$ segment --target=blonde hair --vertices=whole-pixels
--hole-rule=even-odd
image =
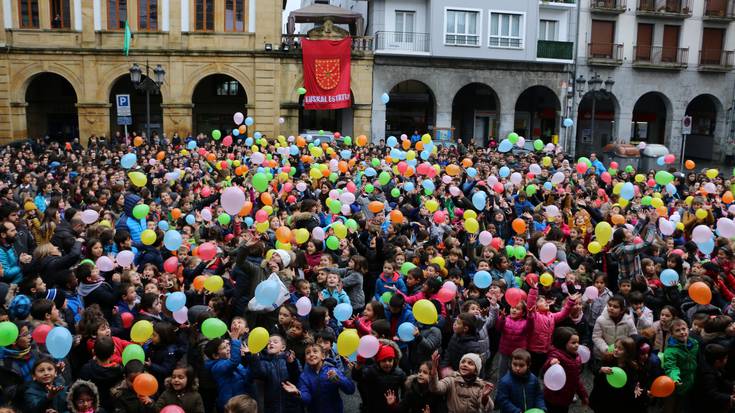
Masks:
[[[55,246],[49,242],[38,245],[33,252],[33,260],[37,260],[44,257],[51,256],[54,250]]]
[[[248,395],[239,395],[230,399],[226,404],[224,408],[225,413],[258,413],[257,402]]]

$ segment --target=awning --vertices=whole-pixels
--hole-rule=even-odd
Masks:
[[[295,34],[295,23],[322,23],[326,20],[330,20],[336,24],[348,24],[350,28],[350,33],[354,36],[360,36],[364,35],[364,19],[360,13],[348,10],[343,8],[325,4],[313,4],[293,11],[289,14],[287,30],[287,34]]]

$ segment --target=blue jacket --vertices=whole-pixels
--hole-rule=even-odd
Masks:
[[[21,281],[23,276],[20,265],[18,255],[17,255],[13,246],[5,247],[0,245],[0,263],[4,271],[2,281],[12,284],[17,284]]]
[[[288,363],[285,354],[274,355],[260,354],[262,355],[250,357],[250,364],[255,378],[259,378],[264,380],[264,400],[265,410],[269,413],[277,413],[294,411],[298,411],[298,400],[293,396],[283,390],[282,383],[286,381],[293,383],[297,383],[300,376],[300,372],[298,362]]]
[[[123,229],[129,231],[133,242],[139,243],[141,241],[140,236],[143,230],[147,229],[145,218],[138,220],[133,217],[133,209],[141,199],[137,194],[126,194],[124,201],[124,212],[120,217],[116,223],[115,228],[117,230]]]
[[[381,273],[377,279],[376,278],[375,296],[374,295],[376,301],[380,301],[381,295],[386,292],[390,292],[393,293],[393,291],[385,287],[388,286],[393,286],[405,294],[407,293],[407,288],[403,279],[397,272],[390,276],[390,278],[386,277],[385,273]]]
[[[603,163],[598,159],[595,159],[597,160],[591,162],[592,166],[595,167],[595,171],[596,175],[600,175],[604,172],[606,172],[606,169]]]
[[[315,372],[310,366],[306,367],[300,376],[298,386],[301,396],[302,403],[305,405],[308,413],[343,413],[343,405],[339,390],[349,395],[355,393],[355,385],[350,378],[348,378],[337,368],[323,364],[319,372]],[[334,382],[329,379],[327,374],[331,369],[337,373],[338,381]]]
[[[47,390],[44,385],[39,383],[34,380],[27,387],[24,392],[25,398],[25,405],[23,411],[31,413],[45,413],[48,409],[52,409],[60,413],[67,412],[67,393],[66,389],[61,390],[53,399],[49,400],[47,397]],[[63,381],[61,378],[57,377],[54,382],[54,386],[63,386]]]
[[[497,280],[501,279],[505,280],[507,288],[516,288],[521,287],[516,284],[515,278],[513,274],[509,269],[504,272],[499,271],[501,270],[495,269],[491,269],[490,274],[493,280]]]
[[[218,392],[217,401],[217,406],[220,411],[224,411],[224,405],[233,397],[237,395],[246,394],[256,397],[252,388],[252,377],[250,369],[246,368],[241,365],[241,340],[231,339],[231,355],[229,359],[206,360],[205,366],[211,373],[217,385]]]
[[[329,289],[325,288],[321,292],[323,299],[319,301],[317,305],[321,305],[321,301],[322,302],[328,298],[334,298],[337,302],[337,304],[345,303],[347,304],[351,304],[349,297],[344,290],[340,291],[336,289],[330,293]]]
[[[501,379],[498,385],[498,390],[496,396],[496,403],[500,407],[501,413],[522,413],[533,408],[546,410],[543,394],[538,378],[533,374],[529,372],[527,376],[520,377],[508,371]]]
[[[47,201],[45,196],[39,193],[34,199],[34,203],[37,208],[39,212],[44,213],[47,207]]]
[[[62,290],[67,301],[66,300],[67,309],[71,311],[74,315],[74,324],[77,324],[81,320],[81,316],[84,309],[81,297],[79,295],[76,291],[72,291]]]

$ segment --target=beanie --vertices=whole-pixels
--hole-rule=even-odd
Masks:
[[[482,361],[479,355],[475,353],[468,353],[464,355],[463,355],[460,361],[460,363],[466,359],[468,359],[475,365],[476,369],[476,374],[479,375],[482,369]]]
[[[381,345],[381,346],[378,352],[375,357],[376,361],[380,362],[381,361],[388,359],[395,359],[396,355],[395,351],[393,347],[389,345]]]
[[[24,209],[25,211],[29,211],[36,210],[37,208],[35,204],[31,201],[26,201],[24,204]]]

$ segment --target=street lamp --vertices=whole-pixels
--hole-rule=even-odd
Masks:
[[[589,80],[585,79],[583,75],[581,75],[575,80],[576,88],[579,94],[580,100],[585,94],[585,85],[589,85],[589,91],[591,95],[592,103],[591,130],[591,137],[594,145],[596,111],[596,101],[598,97],[603,98],[607,98],[609,93],[610,93],[615,82],[613,78],[610,75],[604,82],[596,71]]]
[[[143,79],[141,67],[136,63],[133,64],[129,70],[130,71],[131,81],[136,89],[139,90],[145,91],[146,95],[146,138],[151,139],[150,125],[151,121],[150,114],[150,94],[160,93],[160,89],[164,81],[165,75],[165,71],[159,63],[153,70],[154,77],[152,79],[149,75],[150,68],[147,60],[146,62],[145,69],[145,76]]]

